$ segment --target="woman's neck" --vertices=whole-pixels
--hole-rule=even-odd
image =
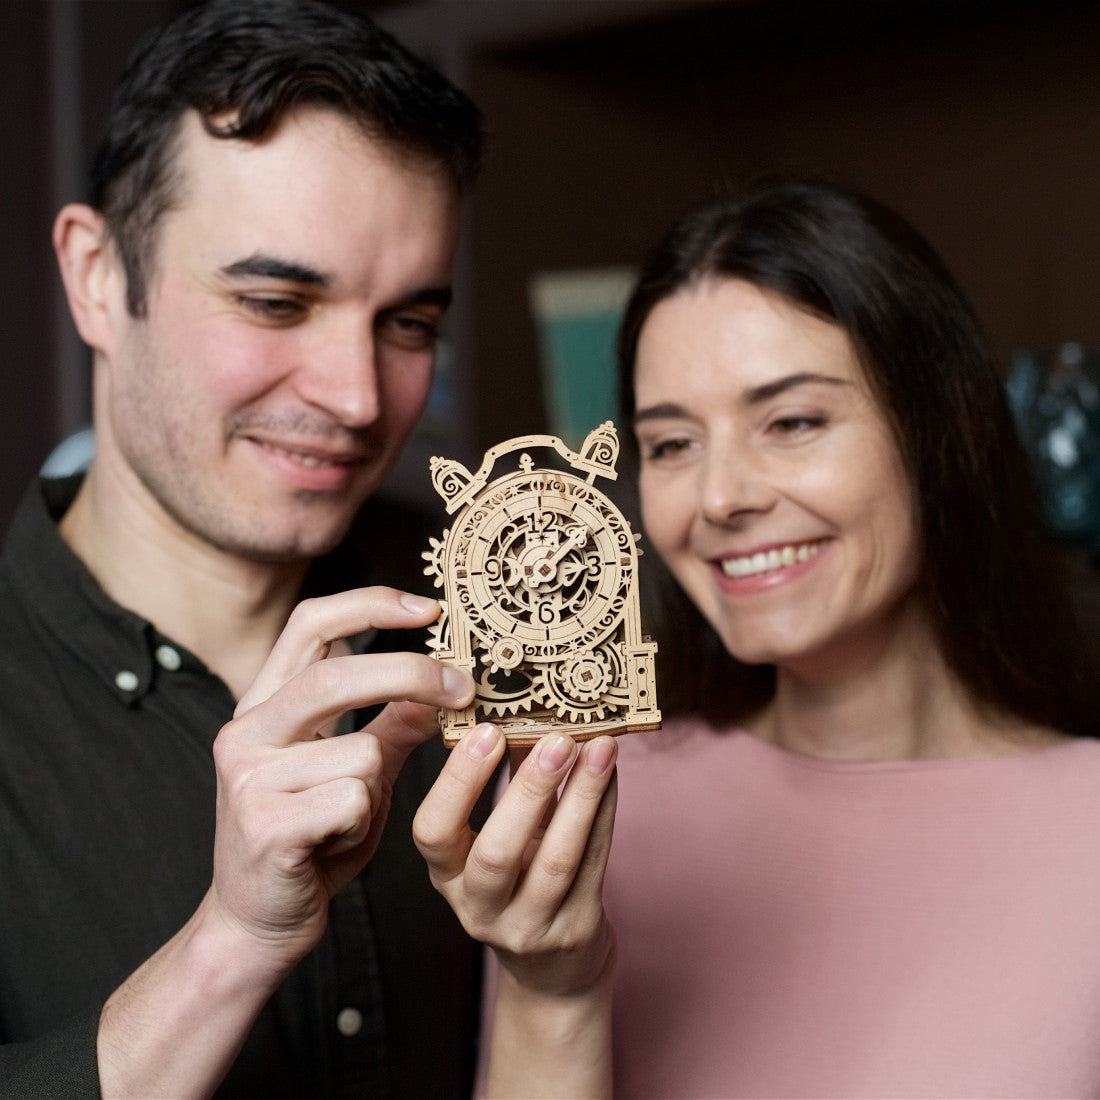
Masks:
[[[889,645],[859,659],[811,669],[782,667],[777,670],[776,692],[772,702],[746,724],[750,732],[779,748],[821,759],[858,762],[988,757],[1043,747],[1063,739],[1062,734],[1032,726],[980,704],[949,669],[926,629],[910,622],[910,629]]]

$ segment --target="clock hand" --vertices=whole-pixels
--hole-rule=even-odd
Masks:
[[[555,551],[547,557],[539,559],[532,569],[531,574],[524,577],[524,583],[530,588],[535,588],[554,579],[558,562],[573,549],[583,547],[588,539],[589,531],[586,526],[579,524],[570,528],[565,538]]]

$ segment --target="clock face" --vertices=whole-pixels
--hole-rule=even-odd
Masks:
[[[455,459],[432,458],[432,481],[456,522],[424,551],[425,571],[444,592],[440,617],[429,629],[428,644],[436,658],[469,670],[475,681],[475,698],[460,710],[440,709],[444,743],[454,745],[480,721],[496,721],[512,744],[532,745],[548,730],[566,729],[574,739],[660,727],[652,664],[657,645],[641,633],[637,578],[638,538],[612,501],[593,485],[597,476],[613,477],[618,445],[613,423],[607,422],[590,432],[579,452],[571,451],[557,436],[522,436],[491,447],[475,475]],[[536,466],[527,449],[550,448],[582,475]],[[488,481],[490,473],[504,456],[518,454],[518,470]]]
[[[495,667],[507,669],[522,661],[543,663],[599,645],[613,633],[622,616],[634,570],[633,537],[617,510],[586,482],[570,474],[547,470],[527,470],[493,482],[472,503],[454,533],[454,594]]]

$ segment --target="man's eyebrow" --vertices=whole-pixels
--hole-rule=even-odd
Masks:
[[[257,253],[225,266],[221,270],[224,275],[231,278],[265,278],[323,288],[331,286],[331,278],[325,273],[297,262],[284,260],[268,255]],[[395,308],[402,308],[419,304],[436,305],[445,311],[451,304],[454,292],[449,285],[426,287],[408,294]]]
[[[442,286],[426,287],[411,293],[400,301],[396,308],[403,308],[416,305],[435,305],[445,311],[450,307],[453,297],[453,289],[448,285]]]
[[[330,283],[329,276],[313,268],[291,261],[283,260],[273,256],[257,253],[221,268],[223,275],[234,278],[244,278],[251,277],[266,278],[312,286],[327,287]]]

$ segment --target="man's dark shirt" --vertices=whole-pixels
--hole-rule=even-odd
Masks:
[[[32,490],[11,525],[0,570],[0,1045],[0,1096],[57,1098],[98,1096],[95,1041],[99,1012],[110,993],[187,921],[210,885],[216,796],[211,744],[235,707],[227,687],[191,654],[106,596],[57,534],[55,523],[73,497],[78,482],[41,482],[42,493]],[[271,1100],[286,1097],[448,1097],[468,1095],[472,1075],[481,957],[431,884],[410,836],[411,818],[439,768],[444,750],[437,739],[413,755],[400,776],[382,845],[363,875],[334,900],[328,934],[268,1003],[218,1096]],[[405,563],[422,564],[410,524],[372,501],[360,521],[375,546],[403,545]],[[324,561],[312,577],[327,592],[350,585],[338,562]],[[393,585],[424,591],[424,578],[386,571],[369,570]],[[418,649],[422,635],[369,639],[368,649],[394,642]]]

